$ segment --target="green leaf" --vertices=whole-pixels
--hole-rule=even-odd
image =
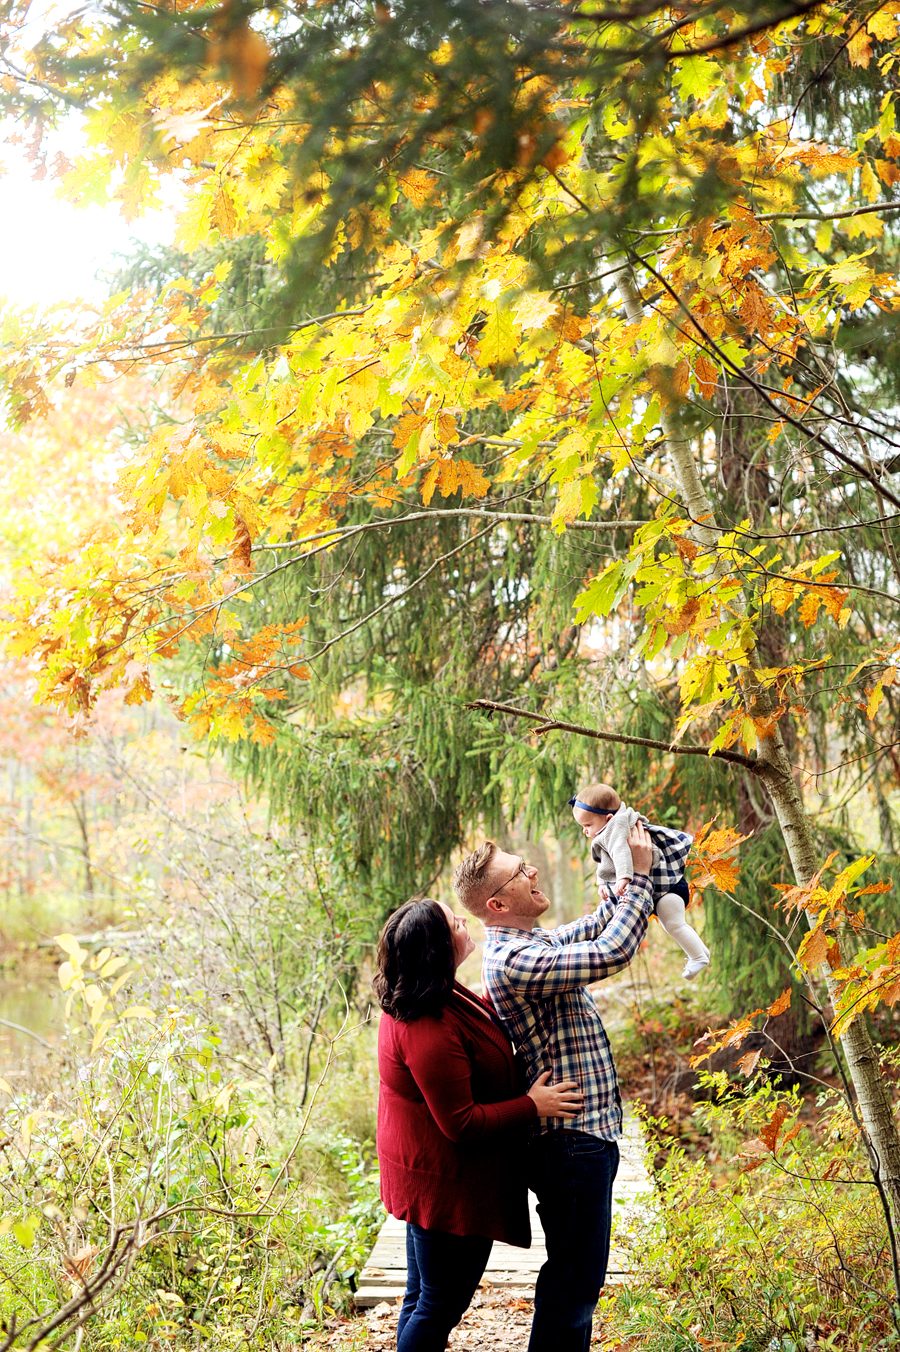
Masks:
[[[33,1213],[27,1216],[22,1220],[13,1224],[12,1233],[21,1247],[30,1250],[33,1245],[37,1230],[40,1223],[40,1215]]]

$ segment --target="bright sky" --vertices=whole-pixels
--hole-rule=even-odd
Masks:
[[[93,205],[81,209],[56,199],[57,183],[49,178],[35,182],[32,168],[16,148],[3,146],[1,157],[8,171],[0,180],[0,295],[16,304],[47,303],[79,297],[99,299],[106,294],[103,284],[96,281],[96,272],[115,266],[114,255],[128,252],[130,242],[138,238],[148,243],[171,243],[175,223],[169,212],[156,212],[128,225],[120,215],[118,202],[104,207]]]

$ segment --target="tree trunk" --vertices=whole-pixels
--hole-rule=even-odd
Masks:
[[[858,1016],[840,1038],[856,1097],[874,1174],[886,1200],[896,1281],[897,1275],[896,1233],[900,1230],[900,1142],[889,1088],[880,1070],[877,1052],[863,1018]],[[771,735],[759,738],[758,757],[798,885],[808,883],[820,866],[814,836],[784,744],[780,726],[776,723]],[[692,448],[671,408],[663,407],[660,421],[682,495],[682,503],[693,523],[692,533],[698,545],[712,549],[722,532],[699,474]],[[760,663],[755,650],[748,654],[748,669],[744,683],[744,699],[749,715],[759,717],[772,713],[773,704],[769,690],[753,678]],[[617,280],[629,320],[634,324],[641,322],[644,312],[633,280],[627,272]],[[829,996],[836,990],[830,964],[822,964]],[[813,925],[816,918],[807,912],[808,922]]]

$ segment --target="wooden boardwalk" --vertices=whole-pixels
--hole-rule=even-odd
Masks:
[[[401,1298],[405,1290],[406,1268],[405,1246],[406,1222],[387,1216],[367,1264],[360,1275],[360,1285],[355,1298],[357,1307],[373,1306],[384,1301],[393,1302]],[[652,1194],[652,1185],[643,1162],[643,1144],[638,1119],[626,1112],[623,1136],[620,1142],[621,1159],[613,1194],[613,1244],[606,1281],[613,1283],[624,1281],[628,1275],[625,1256],[616,1249],[616,1221],[627,1209],[641,1205],[642,1196]],[[498,1243],[494,1244],[483,1281],[517,1296],[531,1299],[538,1270],[546,1259],[546,1248],[533,1194],[529,1194],[533,1237],[531,1248],[527,1250]]]

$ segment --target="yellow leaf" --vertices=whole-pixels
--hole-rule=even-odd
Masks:
[[[212,203],[211,218],[213,224],[220,234],[227,238],[233,237],[237,233],[238,215],[233,195],[224,184],[220,184]]]
[[[519,341],[519,334],[514,324],[511,312],[505,308],[493,308],[480,336],[479,347],[480,360],[485,365],[504,365],[513,361],[517,353]]]
[[[517,323],[523,331],[547,326],[548,322],[558,311],[558,304],[554,302],[550,293],[527,293],[518,300],[513,307]]]
[[[891,40],[897,36],[897,18],[885,8],[874,13],[869,19],[866,26],[868,33],[880,40]]]
[[[68,990],[76,979],[76,969],[72,962],[66,961],[59,965],[57,974],[61,989],[64,991]]]
[[[480,468],[467,460],[459,459],[456,463],[459,476],[459,485],[464,495],[479,498],[484,498],[490,486],[490,482],[485,476]]]
[[[652,363],[674,367],[681,361],[682,354],[664,330],[660,330],[647,349],[648,360]]]
[[[440,470],[439,483],[439,489],[444,499],[456,491],[458,484],[458,471],[457,464],[452,460],[442,460],[438,462]]]
[[[451,413],[440,412],[435,420],[436,438],[439,444],[445,446],[457,440],[458,432],[456,419]]]
[[[612,451],[612,470],[613,474],[617,474],[627,467],[632,464],[632,455],[628,445],[619,440]]]
[[[11,1096],[13,1092],[12,1088],[6,1079],[0,1077],[0,1090]]]
[[[66,933],[60,935],[54,936],[54,942],[66,952],[73,961],[83,966],[89,955],[87,951],[82,949],[75,937],[70,934]]]
[[[143,1005],[134,1005],[125,1009],[120,1017],[123,1019],[142,1019],[153,1020],[157,1017],[155,1011],[150,1007]]]
[[[794,600],[797,589],[793,584],[783,579],[777,578],[770,583],[767,593],[768,600],[778,614],[783,616]]]
[[[740,869],[736,861],[730,859],[710,860],[707,865],[708,870],[715,884],[720,890],[727,891],[733,890],[739,878]]]
[[[117,993],[121,989],[134,973],[133,970],[122,973],[116,980],[111,987],[109,993],[110,998],[114,998]]]
[[[873,202],[877,200],[880,194],[879,184],[871,164],[867,161],[862,168],[860,176],[860,187],[862,192],[869,202]]]
[[[869,64],[872,53],[872,46],[870,37],[863,27],[859,29],[849,41],[847,49],[850,62],[853,66],[859,66],[866,68]]]
[[[752,718],[743,715],[741,722],[741,740],[746,750],[750,752],[756,749],[758,742],[756,727]]]
[[[406,197],[419,209],[423,208],[432,196],[438,180],[433,175],[415,168],[406,171],[398,180],[399,185]]]
[[[215,1096],[214,1101],[214,1105],[227,1111],[230,1103],[230,1100],[237,1087],[237,1082],[233,1081],[222,1087]]]
[[[12,1232],[19,1245],[25,1249],[31,1249],[40,1223],[40,1217],[36,1214],[30,1214],[22,1220],[12,1224]]]
[[[106,1019],[100,1024],[95,1033],[92,1043],[91,1050],[92,1054],[96,1052],[102,1045],[109,1030],[113,1025],[115,1021],[112,1019]]]
[[[582,509],[582,489],[580,479],[574,479],[564,484],[559,496],[558,504],[553,513],[553,521],[554,529],[558,532],[575,519]]]
[[[872,720],[884,698],[883,682],[879,680],[869,694],[866,711],[867,717]]]
[[[125,966],[130,959],[120,956],[115,956],[106,961],[100,970],[98,974],[100,978],[108,978]]]

